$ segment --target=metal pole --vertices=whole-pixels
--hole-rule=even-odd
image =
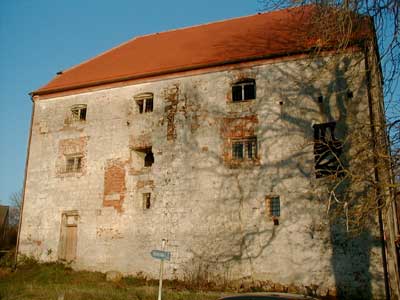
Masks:
[[[162,300],[162,289],[163,271],[164,259],[161,259],[160,266],[159,286],[158,295],[158,300]],[[165,239],[162,239],[162,245],[161,250],[164,251],[165,247],[166,241]]]

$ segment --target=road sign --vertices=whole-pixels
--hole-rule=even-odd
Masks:
[[[157,250],[152,250],[151,252],[151,256],[154,258],[162,260],[167,260],[169,261],[171,256],[171,252],[167,251]]]

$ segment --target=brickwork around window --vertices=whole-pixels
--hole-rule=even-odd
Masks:
[[[221,126],[221,133],[223,144],[222,156],[224,163],[232,167],[243,165],[258,165],[260,162],[258,147],[259,149],[256,133],[256,128],[258,125],[258,118],[255,114],[250,116],[240,117],[235,117],[223,118]]]
[[[86,174],[87,154],[87,137],[79,137],[81,138],[59,140],[58,149],[58,155],[56,163],[56,176],[61,177],[72,177],[81,176]]]

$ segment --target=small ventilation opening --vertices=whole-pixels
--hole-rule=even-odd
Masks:
[[[348,99],[352,99],[353,97],[353,92],[349,90],[348,92],[347,90],[347,97]]]
[[[143,209],[150,209],[151,207],[151,193],[143,193]]]

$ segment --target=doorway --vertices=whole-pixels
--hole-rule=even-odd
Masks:
[[[59,249],[59,259],[68,262],[74,261],[76,259],[77,241],[78,218],[79,216],[77,211],[69,211],[63,213],[61,218],[61,227]]]

